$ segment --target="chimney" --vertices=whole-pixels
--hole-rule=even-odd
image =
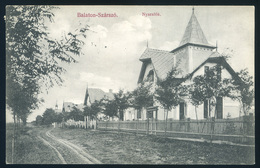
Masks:
[[[112,93],[114,91],[111,89],[109,89],[109,93]]]

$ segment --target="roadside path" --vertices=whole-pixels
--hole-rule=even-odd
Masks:
[[[37,137],[41,140],[49,147],[55,152],[59,159],[61,164],[102,164],[99,160],[95,158],[85,151],[83,150],[78,146],[70,142],[56,137],[51,133],[52,129],[49,130],[40,132],[39,131],[39,135]]]

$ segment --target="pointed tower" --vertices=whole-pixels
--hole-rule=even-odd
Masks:
[[[85,105],[87,105],[87,102],[89,97],[88,88],[88,84],[87,86],[85,95],[84,104]]]
[[[64,101],[63,99],[62,111],[64,114],[65,110]]]
[[[57,99],[56,101],[55,110],[59,110],[58,109]]]
[[[209,44],[197,19],[195,15],[194,8],[192,10],[192,14],[185,30],[181,41],[180,42],[179,47],[178,47],[170,52],[174,53],[177,65],[181,70],[182,68],[183,74],[181,75],[185,75],[192,72],[196,66],[197,67],[199,65],[208,58],[216,47],[210,44]]]
[[[203,45],[211,47],[213,47],[213,46],[209,44],[205,36],[197,19],[194,12],[194,7],[192,10],[192,14],[187,26],[185,30],[185,32],[181,41],[179,45],[180,46],[187,44],[194,44]]]

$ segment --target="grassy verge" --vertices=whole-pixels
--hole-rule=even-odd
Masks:
[[[250,147],[244,147],[225,145],[212,144],[208,143],[190,142],[185,141],[171,140],[154,136],[137,136],[133,134],[121,134],[107,132],[83,130],[84,129],[55,129],[51,132],[59,138],[68,140],[80,146],[102,162],[108,164],[223,164],[254,164],[255,158],[254,148]]]
[[[50,151],[52,150],[46,146],[42,141],[37,138],[36,134],[34,134],[35,128],[31,127],[23,127],[25,128],[20,128],[17,132],[16,149],[15,147],[14,158],[14,163],[17,164],[57,164],[58,159],[54,152]],[[11,164],[12,158],[12,145],[13,125],[9,123],[6,127],[6,162],[7,164]]]

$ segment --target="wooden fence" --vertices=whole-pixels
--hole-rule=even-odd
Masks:
[[[148,134],[162,135],[178,137],[183,138],[197,138],[201,139],[201,138],[209,140],[218,140],[235,142],[244,143],[254,143],[254,121],[250,120],[242,120],[244,121],[236,120],[215,120],[217,121],[201,120],[197,121],[192,120],[178,121],[180,120],[170,121],[167,122],[167,130],[165,121],[145,120],[147,121],[99,121],[97,124],[97,128],[100,129],[108,130],[125,131],[137,133]]]

